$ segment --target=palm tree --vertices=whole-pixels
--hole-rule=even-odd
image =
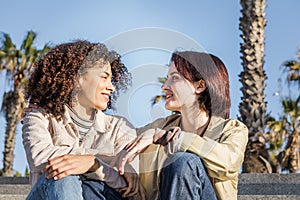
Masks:
[[[269,150],[271,155],[271,161],[273,168],[276,172],[281,172],[281,170],[287,170],[292,173],[296,172],[300,170],[300,154],[299,150],[300,146],[300,136],[299,138],[300,130],[300,97],[299,93],[300,83],[300,48],[298,54],[298,61],[294,60],[288,61],[283,64],[284,70],[290,93],[288,97],[284,97],[282,101],[283,111],[283,115],[276,121],[273,117],[268,123],[269,132],[267,134],[268,143],[270,144]],[[292,90],[292,86],[296,86],[298,89],[296,93],[297,96],[293,97]]]
[[[13,163],[15,138],[16,128],[21,116],[22,111],[25,106],[25,101],[23,95],[23,90],[26,85],[28,77],[34,66],[34,64],[37,60],[39,56],[43,56],[44,53],[49,50],[49,45],[47,44],[41,49],[39,50],[35,47],[33,45],[37,35],[34,31],[29,31],[26,36],[21,45],[19,49],[13,44],[12,40],[9,35],[5,33],[1,33],[0,40],[1,40],[0,55],[0,71],[6,70],[6,74],[7,92],[4,93],[3,97],[2,110],[5,114],[6,121],[5,144],[3,155],[3,176],[13,176]]]
[[[243,41],[240,45],[240,48],[243,70],[239,75],[242,86],[241,90],[243,95],[242,97],[242,101],[239,106],[240,117],[239,118],[249,129],[249,141],[246,149],[245,158],[243,165],[243,172],[252,173],[271,173],[271,167],[268,161],[268,153],[265,147],[265,141],[264,130],[268,116],[266,113],[266,109],[265,94],[264,94],[266,75],[263,68],[264,64],[264,29],[266,25],[266,20],[264,10],[266,6],[265,4],[266,0],[241,0],[240,3],[242,7],[239,28],[242,32],[241,37]]]

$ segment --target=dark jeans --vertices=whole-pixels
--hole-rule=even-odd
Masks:
[[[83,198],[86,200],[120,200],[122,199],[121,195],[117,191],[112,188],[108,186],[104,183],[100,181],[90,180],[84,180],[82,184],[83,194]]]
[[[160,174],[159,191],[159,198],[162,200],[174,200],[178,199],[191,200],[215,200],[217,199],[212,185],[208,177],[204,166],[201,160],[197,155],[190,153],[183,152],[179,152],[172,155],[166,160],[165,165]]]

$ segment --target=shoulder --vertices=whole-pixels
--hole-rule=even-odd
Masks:
[[[98,111],[97,114],[95,126],[96,130],[103,132],[110,132],[108,131],[123,129],[121,130],[133,129],[135,130],[134,126],[132,124],[129,120],[122,116],[117,115],[113,115],[107,114],[101,111]]]
[[[240,121],[236,119],[228,119],[226,120],[225,121],[225,125],[223,129],[223,133],[226,134],[233,134],[237,136],[242,137],[246,139],[248,139],[248,129],[246,125]]]
[[[33,119],[42,120],[49,120],[49,114],[45,114],[47,113],[41,108],[31,108],[33,109],[29,112],[26,112],[24,117],[23,119],[23,123],[26,123],[28,121],[35,120]]]
[[[248,130],[247,126],[243,123],[240,121],[236,119],[229,119],[225,120],[226,124],[225,127],[232,128],[239,128],[244,130]]]
[[[212,118],[211,116],[210,122],[205,135],[211,138],[216,139],[222,138],[226,138],[230,136],[235,136],[239,137],[248,138],[248,130],[246,126],[241,122],[239,120],[233,119],[226,119],[219,117],[217,117],[213,116]]]
[[[56,119],[47,114],[43,111],[44,110],[39,108],[37,109],[33,109],[29,112],[26,112],[26,113],[22,121],[22,131],[24,135],[25,131],[27,133],[31,133],[32,135],[32,131],[35,130],[35,132],[39,132],[40,133],[49,128],[50,124],[54,124],[52,122],[56,121]]]
[[[129,127],[134,128],[134,126],[126,117],[118,115],[107,115],[107,117],[109,117],[113,122],[114,120],[117,124],[121,125],[125,125]]]
[[[149,129],[155,128],[166,129],[167,129],[174,126],[179,126],[180,121],[181,117],[181,114],[174,114],[163,118],[159,118],[148,124],[144,126],[137,129],[138,134],[139,134]]]

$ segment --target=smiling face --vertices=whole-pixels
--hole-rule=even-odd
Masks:
[[[174,111],[178,111],[181,112],[181,110],[185,107],[189,107],[196,106],[199,110],[198,101],[197,103],[198,94],[197,96],[198,90],[196,84],[194,84],[190,82],[181,75],[177,70],[175,66],[174,62],[171,62],[168,73],[168,78],[167,80],[162,87],[162,89],[166,94],[166,100],[165,105],[166,109]]]
[[[114,86],[113,86],[111,81],[112,77],[111,65],[108,63],[104,63],[102,67],[97,67],[88,69],[86,73],[81,77],[79,81],[81,89],[80,93],[78,94],[78,98],[81,104],[93,108],[100,110],[105,110],[107,107],[107,103],[109,102],[111,93],[115,90]]]

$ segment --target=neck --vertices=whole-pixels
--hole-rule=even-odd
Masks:
[[[187,108],[183,108],[181,111],[182,116],[181,123],[181,127],[183,130],[183,131],[195,133],[199,135],[202,135],[206,128],[209,122],[209,115],[207,111],[201,110],[200,110],[198,105],[197,105]]]
[[[89,120],[93,119],[93,114],[94,109],[90,107],[86,107],[81,105],[82,104],[77,103],[73,106],[72,107],[72,108],[78,115],[79,116],[84,119],[88,119]]]

